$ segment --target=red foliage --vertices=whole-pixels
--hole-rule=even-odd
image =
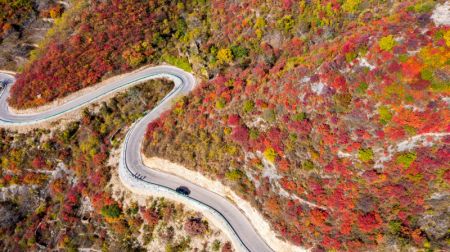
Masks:
[[[33,159],[32,163],[32,167],[36,169],[42,169],[46,164],[44,159],[40,156],[37,156]]]
[[[320,209],[314,209],[310,211],[311,217],[310,219],[312,224],[316,225],[317,226],[322,226],[326,223],[325,222],[329,215],[328,214],[328,213]]]
[[[150,209],[141,208],[140,210],[142,217],[147,224],[151,227],[153,227],[157,225],[159,221],[160,217],[156,210]]]
[[[236,126],[239,125],[240,121],[240,116],[237,114],[232,114],[234,115],[229,115],[228,120],[228,125],[232,126]]]
[[[233,129],[231,136],[233,140],[243,146],[247,146],[248,145],[249,135],[248,129],[244,126],[243,125],[239,125],[234,128]]]
[[[371,232],[380,227],[381,227],[382,221],[378,213],[375,213],[371,212],[373,213],[361,214],[358,217],[358,227],[363,231],[367,233]]]

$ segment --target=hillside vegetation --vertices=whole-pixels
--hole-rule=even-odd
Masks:
[[[0,0],[0,69],[5,69],[14,71],[18,71],[28,60],[30,51],[38,47],[40,43],[47,31],[52,25],[54,19],[59,17],[65,9],[64,5],[65,1],[43,0]]]
[[[200,87],[191,95],[177,102],[171,112],[149,126],[145,146],[145,154],[163,157],[199,171],[230,186],[262,212],[281,237],[303,247],[330,250],[408,249],[413,247],[427,249],[448,249],[448,212],[450,172],[449,138],[450,26],[433,22],[432,12],[442,1],[380,1],[362,0],[262,1],[254,0],[232,1],[94,1],[86,4],[78,15],[72,17],[20,76],[12,91],[11,105],[18,108],[37,106],[92,84],[117,73],[131,70],[145,64],[170,63],[194,72],[201,82]]]
[[[193,250],[202,248],[214,251],[231,249],[230,243],[223,239],[224,235],[199,214],[185,208],[181,205],[163,198],[149,198],[139,203],[135,198],[120,191],[120,182],[117,175],[116,158],[120,143],[126,133],[125,129],[148,109],[152,107],[172,88],[173,84],[164,80],[145,82],[132,88],[128,92],[117,95],[109,101],[94,105],[84,110],[80,119],[52,130],[37,130],[22,134],[0,129],[0,247],[6,251],[20,251],[55,250],[76,251],[80,248],[109,251],[141,251],[159,249],[169,251]]]

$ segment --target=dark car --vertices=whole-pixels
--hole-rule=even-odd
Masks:
[[[185,186],[181,186],[177,188],[176,187],[176,192],[183,195],[188,196],[190,194],[190,190],[186,187]]]

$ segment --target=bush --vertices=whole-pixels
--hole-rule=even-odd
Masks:
[[[255,103],[254,105],[254,102],[251,100],[246,100],[243,105],[243,110],[245,113],[249,113],[249,112],[253,111]]]
[[[185,223],[184,228],[187,233],[191,235],[203,235],[208,229],[208,223],[205,221],[203,221],[199,218],[189,218]]]
[[[405,168],[407,168],[414,162],[417,157],[417,154],[413,152],[409,152],[401,155],[397,158],[397,163],[401,165]]]
[[[273,148],[268,148],[264,151],[264,155],[267,160],[272,163],[274,163],[276,159],[277,155],[277,154]]]
[[[394,40],[393,35],[388,35],[390,36],[383,37],[379,42],[380,49],[384,50],[385,51],[389,51],[396,45],[396,41]]]
[[[220,49],[217,54],[217,59],[219,64],[228,64],[232,62],[233,60],[233,56],[231,50],[226,48],[222,48],[224,49]]]
[[[352,13],[356,12],[357,9],[360,4],[361,0],[345,0],[342,6],[342,8],[345,12]]]
[[[162,58],[163,60],[169,64],[173,65],[182,69],[188,72],[192,72],[192,68],[187,58],[177,58],[171,55],[164,55]]]
[[[386,106],[382,106],[380,107],[379,107],[378,111],[380,118],[380,120],[382,124],[386,124],[392,119],[392,115],[389,108]]]
[[[104,217],[112,218],[116,218],[120,217],[121,213],[121,210],[117,204],[112,204],[114,205],[110,205],[104,206],[102,207],[101,212]]]
[[[216,104],[215,104],[217,109],[219,109],[219,110],[224,108],[226,104],[225,100],[223,98],[219,98],[216,102]]]
[[[228,171],[226,172],[225,177],[230,180],[232,181],[236,181],[240,180],[243,176],[244,175],[243,172],[237,169],[233,169],[235,170]]]
[[[358,158],[363,162],[368,162],[372,160],[373,160],[373,150],[369,148],[367,149],[360,149],[358,152]]]
[[[242,58],[248,56],[248,49],[240,46],[234,45],[231,47],[231,51],[234,58],[239,59],[237,58]]]

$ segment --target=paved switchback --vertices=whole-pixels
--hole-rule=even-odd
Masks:
[[[8,84],[0,95],[0,126],[28,126],[54,119],[66,113],[78,110],[87,105],[97,101],[105,96],[145,81],[158,78],[167,78],[172,80],[176,86],[158,103],[158,105],[132,126],[127,135],[122,146],[120,165],[119,176],[121,176],[121,181],[129,187],[134,187],[132,191],[147,190],[144,186],[137,188],[144,183],[172,192],[179,186],[187,186],[191,192],[187,199],[194,204],[202,204],[212,210],[217,218],[222,218],[225,223],[229,224],[230,229],[235,236],[234,238],[242,244],[238,249],[256,252],[272,251],[261,236],[257,232],[243,213],[233,204],[219,195],[182,178],[147,167],[143,164],[141,154],[142,143],[148,124],[158,118],[162,113],[170,108],[174,99],[187,94],[195,88],[196,81],[193,75],[175,67],[164,65],[154,67],[148,67],[119,77],[92,92],[85,94],[56,107],[34,114],[16,114],[10,111],[7,102],[10,89],[16,79],[11,75],[0,73],[0,81],[5,80]]]

